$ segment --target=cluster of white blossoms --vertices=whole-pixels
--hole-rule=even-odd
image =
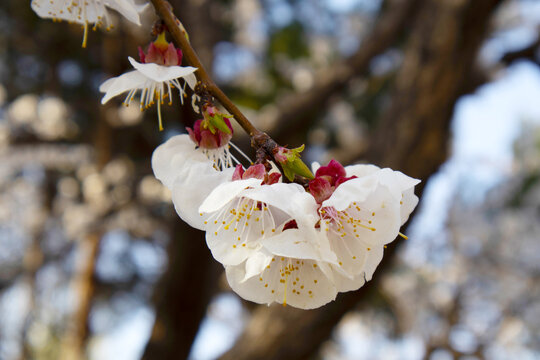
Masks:
[[[280,173],[268,163],[243,168],[229,150],[233,130],[228,115],[220,113],[212,103],[195,94],[193,106],[196,112],[201,111],[203,119],[198,120],[186,135],[175,136],[156,149],[152,158],[152,167],[157,178],[170,189],[176,211],[189,225],[206,232],[206,242],[216,260],[224,265],[228,281],[232,289],[245,299],[268,304],[275,302],[305,309],[317,308],[335,299],[338,292],[356,290],[370,280],[383,255],[385,245],[394,240],[418,202],[413,189],[420,182],[399,172],[370,165],[357,165],[345,167],[333,160],[326,166],[313,165],[314,175],[298,157],[304,146],[295,149],[277,148],[273,155],[288,180],[293,181],[297,175],[311,180],[304,186],[293,182],[284,183]],[[106,81],[99,88],[104,93],[103,104],[118,95],[127,92],[124,104],[129,105],[135,96],[140,92],[140,109],[144,110],[157,102],[159,127],[162,131],[161,106],[167,98],[172,103],[172,89],[177,87],[182,103],[186,84],[195,91],[197,81],[194,67],[181,67],[182,52],[166,41],[164,29],[149,46],[146,53],[139,48],[140,63],[129,57],[134,70]],[[114,9],[138,25],[141,8],[131,0],[32,0],[32,8],[41,17],[66,20],[84,24],[83,48],[86,43],[88,24],[111,26],[106,8]]]
[[[335,299],[338,292],[355,290],[371,279],[376,268],[382,259],[385,245],[394,240],[419,200],[412,192],[419,181],[392,169],[381,169],[372,165],[357,165],[344,167],[333,160],[326,166],[312,165],[316,177],[305,187],[299,184],[281,182],[280,173],[267,170],[264,164],[253,165],[244,170],[240,164],[234,168],[219,166],[200,142],[196,143],[187,135],[178,135],[156,149],[151,161],[156,177],[171,190],[174,206],[180,217],[193,226],[206,232],[206,242],[216,260],[224,265],[228,282],[233,290],[247,300],[269,304],[275,302],[305,309],[319,307]],[[221,143],[223,149],[229,146],[225,143]]]

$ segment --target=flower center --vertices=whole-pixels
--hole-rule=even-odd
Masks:
[[[374,212],[368,213],[368,211],[362,209],[354,201],[348,208],[342,211],[338,211],[333,207],[324,207],[319,210],[321,218],[328,226],[327,231],[335,231],[339,236],[344,237],[352,234],[356,237],[361,237],[356,232],[360,229],[366,229],[372,231],[376,231],[376,229],[373,225],[373,219],[377,213]]]
[[[205,223],[211,226],[213,231],[210,235],[218,238],[223,237],[229,237],[233,236],[235,240],[231,245],[233,249],[236,249],[254,246],[258,246],[258,239],[276,231],[276,225],[272,214],[266,204],[246,198],[241,198],[225,208],[214,216],[210,217]]]

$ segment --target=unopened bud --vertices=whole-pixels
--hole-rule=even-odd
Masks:
[[[294,149],[289,149],[282,147],[278,147],[274,154],[274,158],[281,166],[283,170],[285,176],[289,181],[293,181],[296,174],[297,175],[310,179],[315,177],[305,163],[301,160],[300,155],[304,149],[304,145],[301,146]]]

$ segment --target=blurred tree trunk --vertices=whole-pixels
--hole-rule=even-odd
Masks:
[[[469,88],[468,82],[474,67],[476,55],[486,35],[491,16],[501,0],[454,1],[427,0],[422,2],[407,41],[403,65],[397,75],[390,105],[372,136],[372,141],[364,159],[382,166],[389,166],[426,181],[446,159],[449,134],[449,125],[456,100]],[[280,306],[260,306],[254,313],[243,334],[232,349],[221,358],[228,360],[259,359],[305,359],[317,352],[321,344],[329,338],[335,326],[346,313],[359,305],[368,304],[370,296],[375,292],[382,273],[388,266],[396,247],[390,246],[375,278],[358,291],[339,295],[336,301],[316,310],[306,311]]]
[[[158,285],[154,298],[157,313],[151,337],[145,349],[143,359],[187,359],[191,346],[199,327],[200,321],[204,317],[208,303],[218,288],[216,283],[221,271],[220,266],[212,258],[204,240],[204,233],[193,228],[181,221],[175,216],[171,221],[172,236],[168,251],[169,257],[169,265],[168,270]]]

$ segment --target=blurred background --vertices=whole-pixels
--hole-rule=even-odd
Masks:
[[[373,359],[540,359],[540,1],[528,0],[171,0],[204,64],[227,93],[252,121],[282,144],[294,147],[306,143],[305,161],[371,162],[422,179],[420,206],[404,231],[410,238],[391,243],[373,280],[356,292],[339,294],[336,301],[314,311],[246,303],[229,290],[220,265],[212,259],[201,233],[186,226],[174,213],[168,191],[153,177],[149,159],[155,147],[196,120],[190,106],[180,107],[178,102],[163,109],[165,131],[159,133],[155,107],[141,114],[137,104],[122,108],[120,98],[101,107],[98,84],[131,68],[126,56],[137,57],[137,46],[147,46],[155,14],[150,6],[143,15],[143,27],[133,27],[111,11],[115,30],[90,32],[87,49],[81,49],[82,27],[40,19],[32,12],[29,1],[7,0],[0,1],[0,360],[15,359],[325,359],[340,360]],[[233,140],[250,155],[249,140],[238,128]]]

